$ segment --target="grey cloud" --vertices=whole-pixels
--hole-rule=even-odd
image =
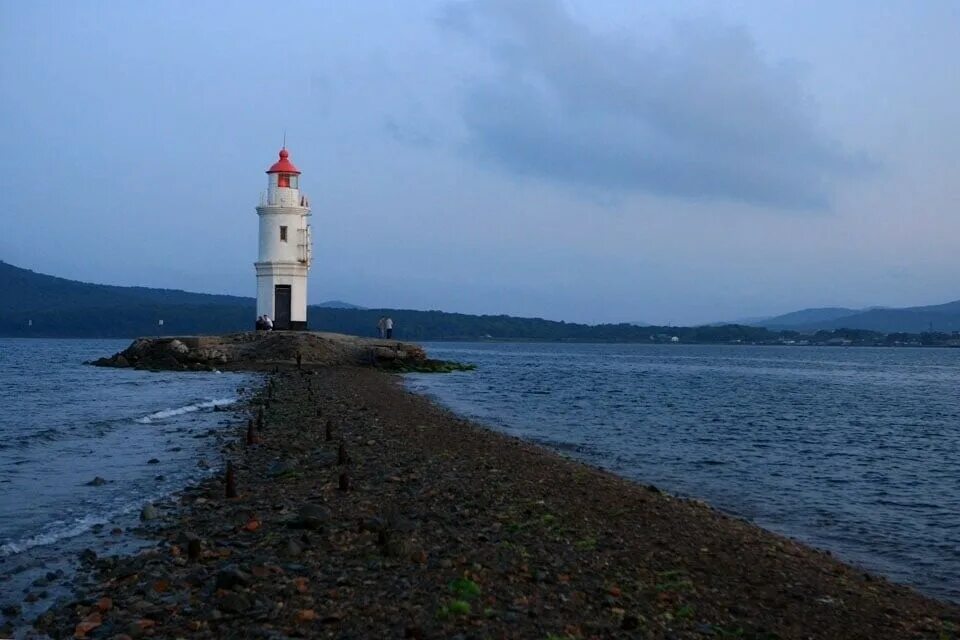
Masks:
[[[863,173],[872,163],[843,150],[819,130],[794,68],[766,64],[745,30],[704,22],[677,24],[670,44],[657,48],[620,36],[596,33],[576,21],[554,0],[473,0],[448,6],[441,19],[442,26],[488,53],[496,68],[491,76],[471,82],[464,94],[462,115],[468,131],[470,148],[481,158],[511,172],[593,188],[642,191],[667,196],[738,201],[790,209],[820,209],[828,207],[831,192],[838,179]]]

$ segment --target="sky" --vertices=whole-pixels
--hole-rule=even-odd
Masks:
[[[0,3],[0,260],[52,275],[93,282],[255,296],[256,205],[284,136],[313,208],[314,261],[308,290],[311,303],[337,298],[365,306],[533,316],[569,321],[692,324],[772,315],[807,307],[935,304],[960,299],[960,4],[954,1],[754,1],[470,0],[451,2],[200,2],[149,3],[116,1]]]

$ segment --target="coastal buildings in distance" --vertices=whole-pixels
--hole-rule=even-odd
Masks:
[[[256,208],[259,219],[259,243],[258,259],[255,265],[257,281],[257,318],[267,314],[272,320],[275,329],[303,330],[307,328],[307,279],[312,257],[311,228],[307,220],[310,213],[309,200],[300,190],[299,180],[301,173],[289,158],[289,153],[284,146],[279,152],[279,159],[266,172],[268,176],[267,190],[261,193],[260,204]]]

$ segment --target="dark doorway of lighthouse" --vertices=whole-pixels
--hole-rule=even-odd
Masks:
[[[291,327],[291,285],[275,285],[275,308],[274,328],[280,330],[289,330]]]

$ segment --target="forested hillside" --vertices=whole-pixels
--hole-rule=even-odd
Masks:
[[[737,325],[686,327],[639,326],[631,323],[591,325],[497,315],[474,315],[433,311],[359,308],[336,300],[307,308],[310,329],[368,336],[375,335],[378,317],[389,314],[394,320],[396,337],[408,340],[516,340],[604,342],[665,342],[704,343],[917,344],[940,344],[957,339],[947,331],[960,330],[960,302],[917,309],[877,309],[846,317],[820,321],[830,324],[819,331]],[[0,262],[0,335],[30,337],[111,337],[126,338],[162,334],[218,334],[252,329],[256,306],[253,298],[204,294],[176,290],[91,284],[44,275]],[[848,319],[861,317],[865,327],[846,323]],[[935,331],[920,336],[933,321]],[[916,334],[912,338],[894,331]]]

